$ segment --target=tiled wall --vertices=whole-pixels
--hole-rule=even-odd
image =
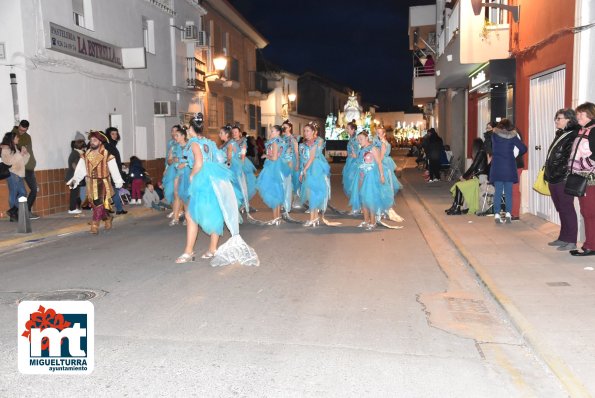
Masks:
[[[67,211],[69,204],[69,190],[65,183],[65,177],[66,169],[55,169],[51,170],[46,170],[36,171],[36,177],[39,189],[35,205],[33,210],[41,216],[45,216],[56,213]],[[151,177],[155,181],[160,180],[162,176],[164,168],[164,159],[157,159],[143,162],[144,166]],[[0,211],[5,214],[8,209],[8,189],[6,181],[0,181]]]

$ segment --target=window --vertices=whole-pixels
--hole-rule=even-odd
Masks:
[[[497,8],[485,7],[485,18],[490,24],[495,25],[508,25],[508,11],[501,9]],[[496,3],[504,5],[508,5],[508,0],[489,0],[488,3]]]
[[[75,25],[82,27],[86,29],[93,30],[93,21],[92,4],[92,0],[72,0],[73,13],[73,17]]]
[[[224,97],[224,123],[228,123],[232,124],[234,121],[233,102],[232,98],[228,97]]]
[[[145,51],[152,54],[155,54],[155,46],[154,25],[154,21],[143,18],[142,22],[143,26],[143,38]]]
[[[239,82],[240,80],[240,76],[239,60],[235,58],[231,57],[230,60],[231,61],[229,66],[225,72],[229,71],[229,73],[227,77],[231,80]]]
[[[218,126],[218,112],[217,95],[213,93],[211,93],[208,100],[208,111],[207,115],[208,119],[208,127],[211,128],[217,128]]]

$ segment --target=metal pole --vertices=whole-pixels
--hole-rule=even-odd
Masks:
[[[18,125],[20,121],[18,98],[17,86],[16,75],[15,73],[10,73],[10,78],[11,84],[13,105],[14,121],[15,121],[14,125]]]

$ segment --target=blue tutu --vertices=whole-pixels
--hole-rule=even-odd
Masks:
[[[263,170],[260,173],[257,179],[257,188],[260,195],[266,205],[272,209],[282,205],[285,199],[285,192],[284,181],[291,173],[288,164],[281,159],[274,160],[266,159]]]
[[[223,235],[224,219],[220,204],[213,185],[225,182],[231,183],[232,177],[232,172],[223,165],[215,162],[204,162],[200,171],[193,178],[189,188],[190,194],[190,200],[188,208],[191,219],[198,224],[205,233],[209,235],[214,234]]]
[[[394,160],[390,157],[384,157],[382,161],[383,169],[385,177],[385,181],[391,190],[393,195],[397,194],[401,187],[401,186],[397,178],[395,173],[396,167]]]
[[[164,197],[167,203],[172,203],[174,199],[175,181],[178,175],[175,165],[169,165],[166,170],[163,177],[162,181],[164,194]]]
[[[302,181],[300,191],[301,203],[304,204],[307,202],[310,208],[325,211],[330,197],[330,186],[329,179],[330,167],[328,163],[316,157],[307,171]]]
[[[242,165],[243,171],[245,175],[246,182],[248,194],[248,200],[252,199],[256,192],[256,177],[255,175],[256,169],[254,165],[250,159],[245,158]]]
[[[352,157],[348,157],[344,166],[342,176],[343,190],[348,199],[350,198],[352,189],[353,181],[357,172],[357,164],[356,159]]]
[[[363,208],[370,210],[373,214],[378,214],[388,209],[387,204],[388,198],[386,188],[387,184],[380,184],[380,173],[375,164],[367,170],[359,168],[356,176],[353,181],[351,191],[350,204],[353,210],[360,210]]]
[[[233,175],[232,182],[235,194],[237,199],[238,207],[244,206],[244,197],[242,188],[241,183],[245,177],[242,165],[240,159],[233,157],[231,163],[230,169]]]
[[[178,181],[178,195],[181,200],[185,203],[187,203],[190,197],[189,194],[190,181],[189,178],[191,170],[189,167],[185,167],[180,171],[180,175]]]

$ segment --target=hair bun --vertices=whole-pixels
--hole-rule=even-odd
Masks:
[[[204,117],[202,113],[200,112],[198,113],[196,113],[193,119],[196,123],[202,124],[204,120]]]

